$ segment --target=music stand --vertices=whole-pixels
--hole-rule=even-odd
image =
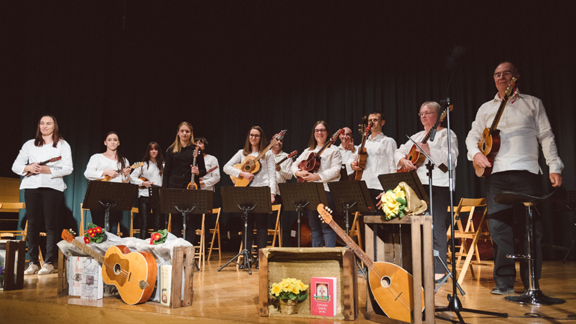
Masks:
[[[110,229],[109,219],[111,210],[119,210],[117,211],[131,210],[135,197],[137,196],[138,186],[128,183],[118,183],[102,181],[90,181],[83,201],[83,207],[92,210],[105,210],[105,229],[108,233]]]
[[[161,210],[160,195],[160,191],[161,187],[160,186],[152,185],[151,187],[147,188],[149,194],[150,208],[154,211],[155,217],[160,217],[160,219],[162,214]],[[167,218],[164,222],[164,227],[162,228],[167,228]]]
[[[237,213],[239,209],[242,211],[242,218],[244,221],[243,242],[243,249],[234,257],[217,270],[219,272],[229,264],[233,262],[244,269],[248,269],[249,274],[252,275],[251,266],[251,256],[248,250],[248,212],[261,213],[272,213],[271,193],[270,189],[267,185],[266,187],[221,187],[223,207],[224,213]],[[243,256],[243,263],[234,262],[241,256]],[[206,191],[211,194],[211,191]]]
[[[316,211],[316,207],[321,203],[327,206],[327,199],[323,184],[324,183],[312,182],[305,182],[301,183],[282,183],[278,184],[284,203],[284,211],[297,211],[297,235],[298,247],[301,247],[301,217],[304,210]]]
[[[167,189],[160,189],[160,198],[161,212],[166,214],[169,213],[175,214],[180,213],[183,215],[183,238],[186,239],[186,224],[188,214],[203,214],[212,211],[213,203],[213,196],[211,191],[165,188]]]
[[[367,187],[365,181],[361,181],[351,180],[352,181],[336,182],[332,182],[328,183],[329,189],[335,204],[335,210],[337,214],[345,214],[346,229],[346,233],[348,236],[350,227],[349,220],[349,213],[358,211],[364,213],[372,212],[376,210],[376,208],[373,202]]]
[[[426,191],[423,187],[421,182],[418,176],[416,171],[411,171],[409,172],[394,173],[386,174],[382,174],[378,176],[378,178],[383,188],[383,191],[392,190],[396,188],[400,182],[406,182],[415,192],[420,199],[426,201],[428,204],[430,200]]]

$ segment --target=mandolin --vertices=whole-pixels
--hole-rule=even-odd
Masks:
[[[333,220],[329,209],[322,204],[318,204],[317,210],[322,221],[328,224],[344,241],[347,245],[364,263],[370,269],[369,278],[369,287],[378,305],[387,316],[394,319],[410,323],[413,322],[411,313],[413,309],[413,300],[412,275],[402,268],[395,264],[386,262],[374,262]],[[422,303],[424,311],[424,294],[422,288]]]
[[[425,160],[426,160],[426,156],[419,151],[417,145],[412,145],[412,146],[409,152],[405,157],[407,160],[411,161],[414,166],[418,167],[422,166]],[[421,143],[425,144],[430,137],[433,130],[437,128],[440,123],[445,119],[447,114],[446,110],[444,110],[439,118],[430,130],[426,134]],[[404,166],[397,170],[398,173],[403,172],[410,172],[411,170]],[[451,110],[449,111],[453,111],[453,104],[446,108]]]
[[[288,130],[282,130],[278,135],[273,138],[269,145],[256,157],[248,155],[241,164],[234,165],[234,168],[238,169],[244,172],[248,172],[254,174],[258,173],[260,170],[260,164],[259,160],[265,155],[278,140],[282,140],[287,131]],[[233,183],[238,187],[245,187],[251,184],[252,180],[247,180],[242,177],[235,177],[231,175],[230,177]]]
[[[362,124],[358,125],[360,126],[359,131],[362,135],[362,142],[360,147],[358,151],[358,167],[362,169],[362,170],[355,171],[355,180],[359,181],[362,180],[363,171],[366,167],[366,162],[368,155],[365,147],[365,143],[369,133],[371,129],[371,123],[367,123],[367,117],[364,115]]]
[[[131,171],[132,170],[136,168],[144,165],[144,162],[137,162],[130,166]],[[105,176],[104,179],[97,180],[99,181],[103,181],[107,182],[114,178],[109,176]],[[120,169],[116,170],[116,172],[121,173],[122,171],[123,170]]]
[[[187,189],[192,190],[198,189],[198,185],[195,182],[195,178],[196,174],[192,172],[191,175],[191,182],[188,184]],[[193,157],[193,161],[192,165],[195,166],[198,164],[196,162],[199,150],[199,146],[197,144],[196,146]]]
[[[39,165],[43,166],[47,164],[48,163],[55,162],[61,160],[62,158],[63,157],[59,156],[39,163]],[[31,173],[33,172],[28,172],[25,176],[27,177],[33,174]]]
[[[150,298],[155,286],[157,275],[157,267],[155,259],[151,253],[146,251],[140,252],[132,252],[124,245],[113,246],[109,248],[104,256],[88,247],[83,243],[75,239],[75,235],[68,230],[64,229],[62,233],[62,238],[93,258],[102,264],[102,275],[103,281],[107,284],[116,286],[123,301],[128,304],[132,305],[145,302]]]
[[[344,133],[344,129],[340,129],[335,133],[333,135],[324,145],[319,152],[315,153],[316,152],[311,152],[307,159],[300,162],[298,166],[300,171],[307,171],[311,173],[315,173],[319,170],[321,163],[321,155],[325,149],[335,142],[338,138],[340,134]],[[296,177],[298,182],[304,182],[304,179],[300,177]]]
[[[498,124],[508,100],[510,96],[514,91],[517,78],[513,77],[505,92],[504,98],[502,100],[491,127],[484,129],[482,136],[478,144],[478,147],[483,155],[486,156],[489,162],[493,166],[485,168],[478,166],[473,160],[473,166],[478,177],[487,177],[491,175],[495,158],[500,148],[500,130],[497,129]]]
[[[276,163],[277,166],[280,165],[290,158],[294,157],[298,152],[296,151],[298,150],[295,150],[292,152],[287,156],[283,158],[283,159]]]

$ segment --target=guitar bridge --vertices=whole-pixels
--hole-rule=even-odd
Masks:
[[[140,280],[139,285],[140,289],[144,290],[145,289],[150,285],[144,280]]]

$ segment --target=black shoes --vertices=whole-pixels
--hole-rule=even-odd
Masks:
[[[491,294],[498,295],[506,295],[513,294],[514,292],[514,288],[503,285],[498,285],[492,289]]]

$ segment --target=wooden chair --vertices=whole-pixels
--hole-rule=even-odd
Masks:
[[[135,232],[136,233],[140,233],[140,229],[134,229],[133,224],[134,217],[134,213],[139,213],[139,209],[137,207],[133,207],[131,210],[130,215],[130,237],[134,237]]]
[[[19,210],[27,208],[24,202],[12,203],[2,202],[0,205],[0,212],[19,212]],[[11,238],[22,237],[21,241],[26,241],[26,233],[27,229],[26,226],[24,230],[8,230],[0,231],[0,238]]]
[[[454,211],[454,225],[455,223],[454,235],[455,239],[460,239],[460,245],[456,246],[457,250],[455,256],[457,257],[456,264],[457,270],[464,256],[465,260],[461,268],[457,283],[461,284],[469,267],[474,278],[474,269],[470,267],[473,255],[477,256],[475,264],[482,264],[478,248],[477,246],[479,239],[491,239],[487,230],[487,222],[486,217],[487,211],[485,198],[472,199],[466,198],[462,198]],[[473,221],[474,215],[476,208],[484,208],[478,228],[475,228]],[[462,222],[462,217],[464,213],[468,213],[468,219],[465,225]],[[449,225],[446,238],[451,239],[451,229]],[[468,246],[467,239],[472,239],[472,243]],[[448,257],[451,258],[450,246],[449,245]]]
[[[358,211],[354,213],[354,220],[351,227],[349,234],[350,238],[357,237],[358,245],[362,250],[363,248],[360,229],[360,223],[359,221],[362,216],[362,214]]]
[[[218,250],[219,256],[219,261],[221,261],[221,245],[220,228],[219,219],[221,211],[221,208],[214,208],[212,211],[213,214],[217,214],[216,222],[215,225],[214,229],[210,229],[209,231],[212,236],[207,260],[210,260],[212,251],[214,250]],[[216,237],[217,237],[218,248],[214,247],[214,245]]]

